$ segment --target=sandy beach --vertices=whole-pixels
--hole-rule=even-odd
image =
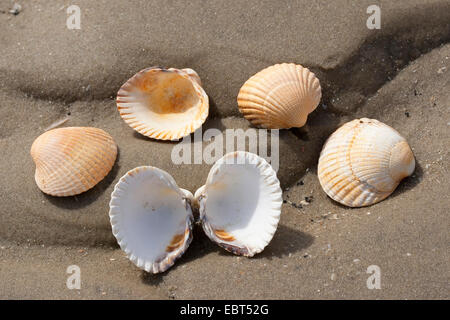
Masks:
[[[357,1],[189,1],[160,1],[80,0],[76,3],[81,11],[81,29],[69,30],[66,25],[70,1],[20,1],[21,11],[12,15],[13,0],[0,1],[0,299],[449,299],[450,279],[449,157],[450,131],[450,2],[445,0]],[[272,241],[263,252],[252,258],[239,257],[225,251],[210,241],[197,225],[191,246],[171,269],[161,274],[149,274],[135,267],[120,249],[112,233],[108,214],[110,197],[116,183],[129,170],[142,165],[151,165],[169,172],[181,187],[193,191],[204,185],[211,164],[173,164],[170,154],[178,142],[163,142],[144,137],[128,126],[117,112],[115,99],[119,87],[138,71],[152,65],[196,70],[210,99],[210,115],[201,129],[247,129],[252,125],[239,114],[236,97],[243,83],[261,69],[279,62],[295,62],[311,69],[320,80],[323,97],[303,128],[279,131],[279,175],[284,202],[279,226]],[[346,122],[360,117],[375,118],[395,128],[410,144],[416,160],[416,170],[386,200],[366,208],[347,208],[333,201],[323,192],[317,177],[317,161],[324,142],[331,133]],[[92,126],[108,131],[119,147],[118,159],[109,175],[90,191],[74,197],[58,198],[41,193],[34,180],[35,166],[29,152],[32,142],[55,122],[67,118],[64,126]],[[381,29],[367,29],[367,7],[373,3],[381,7]],[[69,290],[66,285],[69,265],[80,266],[82,283],[80,290]],[[367,289],[367,268],[372,265],[380,266],[381,290]],[[299,209],[289,203],[299,203],[306,197],[313,200]]]

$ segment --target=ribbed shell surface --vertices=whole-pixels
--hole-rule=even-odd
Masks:
[[[308,115],[316,108],[320,101],[321,97],[321,89],[319,81],[315,75],[308,69],[302,66],[291,63],[284,63],[271,66],[259,72],[246,81],[240,90],[237,99],[239,109],[246,119],[250,121],[253,125],[270,129],[276,129],[296,127],[301,127],[306,123]]]
[[[354,120],[343,125],[328,138],[321,152],[318,165],[318,175],[320,183],[323,189],[331,198],[340,203],[352,207],[359,207],[374,204],[384,199],[392,193],[403,178],[412,174],[415,164],[413,153],[405,139],[394,129],[376,120],[364,118]]]
[[[106,176],[112,168],[116,159],[117,153],[117,147],[114,141],[110,135],[101,129],[89,127],[69,127],[55,129],[45,132],[35,140],[31,148],[31,155],[36,165],[35,180],[39,188],[45,193],[55,196],[70,196],[79,194],[92,188]]]

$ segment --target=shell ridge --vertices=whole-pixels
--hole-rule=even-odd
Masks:
[[[314,74],[302,66],[291,63],[278,64],[265,68],[248,79],[240,89],[237,99],[239,108],[246,119],[247,119],[254,125],[272,129],[279,128],[301,127],[305,124],[309,113],[315,109],[320,101],[320,84]],[[311,85],[311,79],[314,79],[315,85]],[[258,108],[262,112],[255,112]]]
[[[121,116],[128,125],[141,134],[154,139],[169,140],[179,139],[191,133],[201,126],[208,116],[209,102],[208,97],[200,84],[201,82],[197,74],[192,69],[180,70],[172,68],[166,69],[158,67],[156,68],[149,68],[142,70],[132,77],[119,89],[116,101],[119,112]],[[134,94],[135,91],[141,91],[154,90],[154,88],[148,86],[146,81],[152,81],[157,79],[154,86],[159,86],[159,81],[171,81],[177,77],[184,81],[188,80],[188,84],[182,84],[180,90],[188,90],[191,95],[196,99],[192,105],[186,105],[188,110],[192,111],[188,117],[184,116],[186,112],[172,119],[178,124],[168,128],[164,126],[164,116],[152,117],[152,111],[141,105],[147,103],[145,99],[141,99]],[[175,75],[173,79],[161,78],[156,78],[161,71],[165,71],[160,74],[166,74],[169,72]],[[138,87],[144,82],[145,87]],[[174,113],[167,111],[168,114],[174,115]],[[136,117],[129,117],[134,114]],[[148,76],[151,80],[146,80]],[[121,111],[126,107],[126,111]],[[123,105],[124,101],[127,104]]]
[[[334,200],[348,206],[354,207],[371,205],[384,199],[390,195],[398,185],[401,179],[393,179],[391,173],[391,155],[396,145],[402,143],[409,147],[404,139],[399,135],[397,131],[376,120],[363,118],[351,121],[338,128],[326,141],[319,157],[318,172],[319,182],[326,193]],[[410,173],[411,164],[412,152],[407,151],[406,156],[397,156],[405,158],[406,165],[394,168],[393,170],[404,170],[399,173],[400,176]],[[409,168],[406,173],[404,167]]]

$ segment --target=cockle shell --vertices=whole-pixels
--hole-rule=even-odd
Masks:
[[[36,165],[35,180],[39,188],[45,193],[55,196],[70,196],[79,194],[92,188],[106,176],[112,168],[116,159],[117,153],[117,147],[112,137],[102,129],[87,127],[67,127],[50,130],[44,133],[37,138],[33,143],[31,149],[31,155]]]
[[[188,135],[200,127],[207,118],[209,110],[209,102],[208,97],[202,87],[198,74],[193,69],[166,69],[158,67],[152,67],[140,71],[125,83],[118,92],[116,101],[119,113],[126,123],[138,132],[151,138],[165,140],[175,140]]]
[[[412,174],[415,167],[414,155],[406,140],[395,130],[387,125],[372,119],[363,118],[351,121],[345,124],[333,133],[326,142],[321,152],[318,165],[318,175],[320,183],[323,189],[331,198],[340,203],[352,207],[359,207],[371,205],[388,197],[395,189],[402,179]]]
[[[194,197],[189,191],[179,188],[174,180],[166,171],[150,166],[138,167],[126,173],[117,183],[111,196],[109,215],[113,233],[122,249],[133,263],[140,268],[152,273],[165,272],[185,252],[192,240],[193,210],[199,208],[201,225],[209,238],[227,250],[240,255],[251,256],[262,251],[271,240],[276,230],[280,217],[282,201],[282,192],[275,171],[263,158],[249,152],[234,152],[226,155],[215,163],[208,176],[206,184],[198,189]]]
[[[191,207],[192,193],[179,188],[173,178],[166,172],[160,169],[149,166],[142,166],[129,171],[120,180],[115,187],[111,197],[109,214],[113,233],[122,249],[136,266],[148,272],[155,273],[163,272],[173,265],[177,259],[185,252],[192,239],[192,214]]]
[[[250,257],[262,251],[271,240],[275,232],[280,218],[282,202],[282,193],[279,181],[273,168],[262,158],[252,153],[237,151],[239,152],[228,153],[214,164],[210,171],[205,185],[196,191],[195,197],[198,202],[203,229],[209,238],[228,251]]]
[[[308,69],[302,66],[291,63],[284,63],[271,66],[259,72],[246,81],[240,90],[237,99],[239,108],[244,117],[254,125],[269,129],[278,129],[304,126],[307,120],[308,114],[315,110],[321,99],[321,89],[319,81],[315,75]]]

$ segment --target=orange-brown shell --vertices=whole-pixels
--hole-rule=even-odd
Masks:
[[[352,207],[361,207],[371,205],[381,201],[390,195],[396,188],[402,179],[414,173],[415,163],[414,155],[407,141],[393,128],[375,119],[362,118],[348,122],[335,131],[327,140],[321,152],[318,165],[318,177],[323,190],[334,200],[344,205]]]
[[[278,129],[296,127],[302,127],[306,123],[308,115],[316,108],[320,101],[321,97],[321,89],[319,81],[312,71],[302,66],[291,63],[283,63],[274,65],[264,69],[256,74],[246,81],[240,90],[237,99],[239,109],[246,119],[250,121],[253,125],[269,129]]]
[[[158,140],[175,140],[186,136],[198,129],[205,121],[209,112],[209,102],[208,97],[201,86],[200,78],[193,69],[182,69],[151,67],[138,72],[123,85],[118,92],[116,101],[118,110],[122,118],[128,125],[141,134]]]
[[[117,153],[117,147],[111,136],[103,130],[90,127],[67,127],[50,130],[44,133],[35,140],[31,148],[31,155],[36,165],[35,180],[39,188],[45,193],[55,196],[70,196],[79,194],[92,188],[106,176],[112,168],[116,159]]]

